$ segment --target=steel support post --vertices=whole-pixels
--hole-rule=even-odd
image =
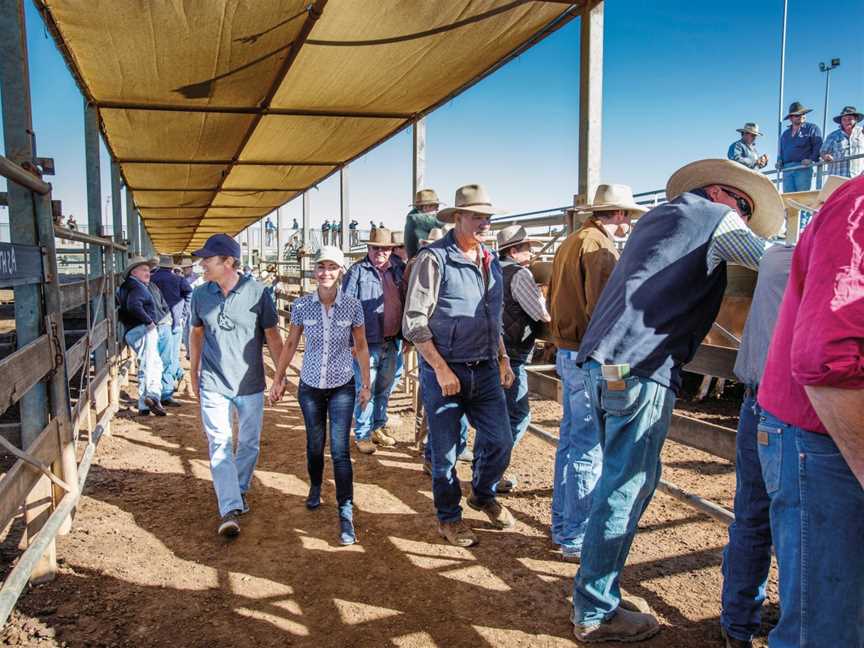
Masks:
[[[129,243],[127,252],[129,256],[139,254],[138,229],[138,223],[137,214],[135,209],[132,191],[127,187],[125,193],[126,205],[127,239]]]
[[[110,368],[109,397],[111,406],[117,408],[119,404],[119,354],[121,346],[117,337],[117,311],[113,299],[106,299],[106,308],[110,321],[110,329],[107,346],[110,356]],[[111,165],[111,184],[113,241],[123,245],[123,218],[121,196],[121,181],[119,165],[112,160]],[[116,272],[126,269],[125,252],[113,250],[109,256],[111,261],[105,265],[109,275],[107,295],[113,296],[116,292]]]
[[[579,136],[579,176],[577,201],[586,204],[592,200],[600,178],[601,164],[602,126],[603,49],[604,11],[604,1],[588,1],[581,17],[580,49]]]
[[[310,228],[311,208],[309,191],[303,192],[302,203],[302,240],[304,253],[300,261],[300,282],[301,294],[307,291],[307,280],[305,276],[305,270],[310,267],[309,259],[312,249],[310,235]]]
[[[341,227],[341,236],[340,247],[345,252],[350,251],[350,220],[349,197],[349,184],[347,167],[343,167],[340,171],[340,205]]]
[[[33,138],[30,89],[24,8],[22,0],[0,0],[0,97],[2,101],[2,118],[6,157],[16,164],[33,164],[36,154]],[[20,348],[41,336],[44,319],[40,285],[14,287],[14,299],[17,344]],[[8,204],[11,240],[13,244],[39,245],[33,197],[29,190],[9,181],[8,186]],[[48,421],[48,401],[46,384],[39,383],[22,396],[19,402],[22,448],[26,450],[42,431]],[[42,478],[28,496],[25,508],[26,537],[22,542],[29,544],[51,514],[53,499],[51,483],[47,478]],[[34,570],[32,580],[38,582],[52,579],[56,573],[56,550],[53,541]]]
[[[102,236],[101,172],[100,165],[98,110],[95,106],[88,104],[85,99],[84,107],[85,115],[84,123],[85,129],[85,155],[88,219],[88,234]],[[102,276],[104,271],[104,256],[102,247],[93,245],[90,250],[90,263],[87,278],[94,278]],[[104,285],[102,291],[92,296],[91,307],[94,326],[106,317]],[[106,344],[102,343],[94,352],[94,367],[97,372],[106,364]]]
[[[416,192],[425,187],[426,145],[426,127],[425,118],[417,120],[414,124],[412,129],[413,137],[413,145],[412,166],[413,170],[412,177],[412,193],[409,205],[415,202]]]

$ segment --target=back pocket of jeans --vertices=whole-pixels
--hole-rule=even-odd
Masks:
[[[782,462],[782,428],[761,422],[757,425],[757,447],[761,470],[767,493],[771,494],[777,491],[780,485]]]
[[[614,416],[628,416],[634,413],[638,406],[643,386],[640,378],[631,376],[622,381],[601,381],[601,406],[604,411]]]

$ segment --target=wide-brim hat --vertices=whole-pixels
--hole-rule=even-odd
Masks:
[[[180,265],[181,268],[187,268],[195,266],[195,259],[190,256],[186,256],[184,255],[181,260]]]
[[[171,255],[160,255],[158,263],[159,267],[164,268],[172,269],[176,266]]]
[[[392,232],[386,228],[377,227],[377,228],[371,230],[370,235],[368,240],[361,242],[367,245],[373,245],[379,247],[388,247],[392,248],[405,243],[396,244],[393,240]]]
[[[142,256],[134,256],[129,259],[125,274],[128,277],[132,270],[142,265],[146,265],[150,266],[150,259]]]
[[[789,108],[788,112],[784,119],[789,119],[790,116],[804,115],[812,111],[812,109],[806,107],[801,103],[796,101],[791,104]]]
[[[337,264],[340,268],[344,268],[346,263],[344,253],[338,247],[326,245],[320,248],[314,257],[313,261],[315,264],[327,261]]]
[[[491,199],[486,189],[482,185],[476,184],[469,184],[461,187],[457,190],[455,195],[454,206],[438,211],[437,218],[441,221],[447,223],[454,223],[456,212],[465,211],[487,215],[503,214],[505,211],[493,207]]]
[[[427,245],[443,238],[446,234],[443,228],[439,228],[435,227],[437,228],[432,228],[426,238],[420,239],[419,243],[421,247]]]
[[[390,234],[395,247],[401,247],[405,245],[404,238],[404,231],[394,231]]]
[[[815,211],[821,208],[822,206],[835,191],[846,182],[850,179],[842,176],[830,175],[824,178],[823,185],[816,196],[811,201],[801,200],[797,200],[787,197],[786,200],[791,206],[804,211]]]
[[[736,129],[736,131],[743,134],[746,133],[752,134],[756,136],[762,136],[763,134],[759,129],[758,124],[754,123],[748,122],[741,128]]]
[[[780,231],[785,219],[785,205],[774,184],[763,174],[753,171],[738,163],[727,159],[706,159],[690,163],[674,172],[667,182],[666,193],[667,200],[673,200],[682,193],[714,184],[727,186],[737,190],[749,197],[753,205],[752,215],[748,223],[749,228],[760,237],[767,239],[772,237]]]
[[[537,239],[528,238],[527,232],[523,226],[519,225],[510,225],[498,231],[497,236],[497,248],[499,252],[511,247],[525,243],[536,244],[542,243]]]
[[[594,199],[590,204],[578,205],[573,208],[576,212],[587,212],[626,210],[631,218],[637,217],[647,212],[648,208],[638,204],[634,200],[631,187],[623,184],[601,184],[596,188]]]
[[[435,205],[439,205],[440,201],[434,189],[422,189],[416,192],[413,206],[421,206],[434,204]]]
[[[833,120],[835,123],[840,124],[843,116],[849,115],[853,115],[856,117],[856,121],[860,122],[860,121],[864,120],[864,114],[858,112],[854,106],[845,106],[842,110],[840,114],[834,117]]]

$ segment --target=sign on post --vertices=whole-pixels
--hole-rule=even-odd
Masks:
[[[17,286],[41,283],[43,277],[42,256],[39,246],[4,243],[0,243],[0,288],[7,288]]]

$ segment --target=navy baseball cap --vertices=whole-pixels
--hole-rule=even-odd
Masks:
[[[215,234],[209,237],[202,248],[193,252],[192,255],[198,257],[224,256],[239,259],[241,256],[241,245],[231,237],[223,233]]]

